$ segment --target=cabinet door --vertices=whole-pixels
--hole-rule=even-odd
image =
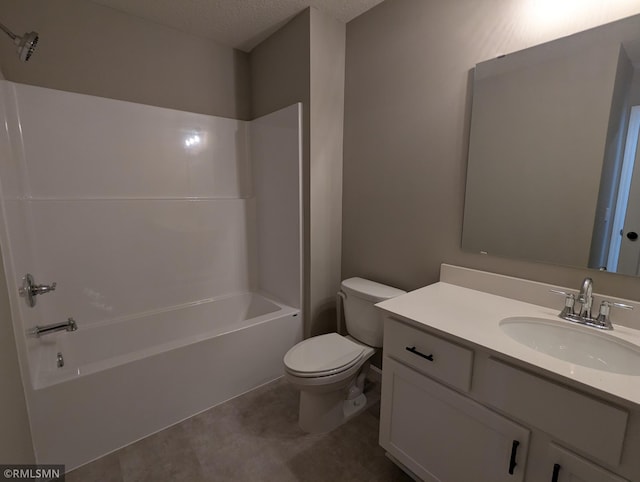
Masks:
[[[419,477],[427,481],[456,482],[466,481],[483,482],[518,482],[523,481],[530,431],[415,371],[385,356],[383,374],[380,443],[386,450]]]
[[[548,472],[549,476],[547,480],[550,482],[626,482],[626,480],[559,446],[555,444],[551,444],[549,450],[550,460]]]

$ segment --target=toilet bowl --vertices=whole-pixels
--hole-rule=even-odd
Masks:
[[[369,365],[369,360],[378,347],[382,347],[382,318],[373,304],[406,292],[362,278],[351,278],[342,282],[340,296],[344,301],[344,306],[346,326],[349,336],[343,336],[337,333],[330,333],[309,338],[292,347],[284,356],[285,378],[300,391],[299,424],[302,429],[310,433],[319,433],[331,431],[365,409],[367,400],[364,390],[365,379]]]

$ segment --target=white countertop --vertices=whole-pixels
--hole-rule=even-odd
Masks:
[[[553,309],[482,292],[442,282],[434,284],[377,304],[378,307],[388,312],[413,321],[418,325],[423,325],[524,362],[535,368],[541,369],[633,403],[640,406],[640,376],[611,373],[570,363],[539,352],[515,341],[501,330],[499,323],[504,318],[517,316],[541,318],[564,324],[576,325],[561,319],[557,316],[563,304],[561,299],[557,309]],[[640,331],[614,324],[614,330],[605,332],[606,336],[610,336],[640,346]]]

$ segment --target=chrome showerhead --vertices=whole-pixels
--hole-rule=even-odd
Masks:
[[[17,50],[20,60],[27,62],[32,55],[35,49],[39,39],[38,33],[33,31],[24,34],[23,36],[17,36],[6,27],[0,23],[0,29],[4,31],[14,42],[17,47]]]
[[[33,31],[26,33],[21,37],[17,37],[14,41],[17,46],[17,51],[20,59],[25,62],[29,60],[35,49],[38,42],[39,38],[38,34]]]

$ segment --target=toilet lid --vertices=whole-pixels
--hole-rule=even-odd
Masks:
[[[365,351],[365,347],[354,342],[336,333],[331,333],[310,338],[299,343],[290,349],[284,357],[284,363],[288,370],[295,372],[303,376],[319,376],[336,373],[346,370],[358,362]]]

